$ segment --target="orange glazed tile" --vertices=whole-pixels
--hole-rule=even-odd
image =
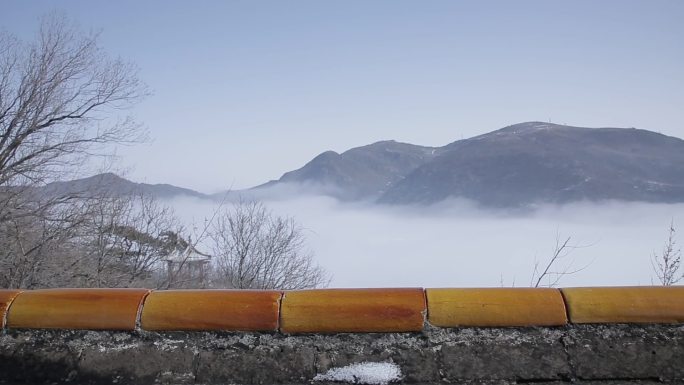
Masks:
[[[145,289],[46,289],[21,292],[12,303],[7,319],[8,328],[31,328],[109,330],[134,330],[140,304],[149,290]]]
[[[219,330],[242,331],[274,331],[278,330],[279,303],[282,293],[278,291],[234,290],[171,290],[167,291],[154,291],[146,298],[142,314],[142,328],[146,330]]]
[[[16,295],[20,293],[20,290],[0,290],[0,328],[4,328],[4,325],[6,313],[11,303],[16,296]]]
[[[398,332],[421,331],[424,323],[425,299],[423,290],[419,288],[401,288],[399,289],[335,289],[292,291],[285,292],[281,308],[281,331],[285,333],[305,333],[370,332]]]
[[[570,322],[576,323],[684,323],[684,287],[666,287],[646,286],[644,287],[606,287],[584,288],[571,288],[561,289],[567,305]]]
[[[565,306],[560,291],[556,289],[540,288],[492,288],[446,289],[427,289],[428,320],[433,325],[441,327],[471,326],[480,327],[537,326],[550,326],[565,325],[567,321]]]

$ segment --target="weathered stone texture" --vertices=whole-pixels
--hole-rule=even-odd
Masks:
[[[530,328],[525,330],[507,329],[470,329],[443,331],[436,331],[436,335],[445,335],[438,341],[441,348],[441,362],[445,380],[458,383],[466,380],[477,379],[554,380],[571,378],[571,370],[567,355],[561,342],[562,331],[550,328]]]
[[[589,327],[573,327],[568,330],[568,335],[565,339],[569,356],[575,369],[575,375],[582,379],[627,379],[632,378],[674,380],[684,380],[684,326],[672,326],[652,325],[636,326],[624,325],[596,325]]]
[[[9,330],[0,336],[0,384],[45,384],[58,383],[91,384],[310,384],[315,375],[333,368],[366,361],[396,363],[401,369],[404,383],[427,384],[463,384],[502,385],[528,383],[555,385],[566,384],[629,384],[684,383],[684,325],[571,325],[564,327],[542,328],[476,328],[444,329],[429,327],[421,333],[309,334],[293,336],[271,333],[176,332],[158,333],[140,331],[126,332],[44,330]]]

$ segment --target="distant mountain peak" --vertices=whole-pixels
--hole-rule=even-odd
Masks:
[[[511,125],[489,133],[478,136],[478,137],[482,137],[490,135],[505,134],[523,134],[547,131],[557,131],[578,129],[587,130],[591,130],[588,128],[583,128],[547,122],[533,121],[529,122],[524,122]]]
[[[157,198],[171,198],[179,196],[185,196],[201,198],[207,197],[206,195],[193,190],[179,187],[167,184],[150,184],[133,182],[111,172],[107,172],[88,177],[67,181],[61,181],[48,184],[40,189],[39,193],[47,196],[86,195],[93,193],[101,193],[105,192],[109,194],[118,195],[138,194],[139,193],[148,194]]]
[[[524,122],[505,127],[501,130],[518,131],[525,131],[544,130],[548,130],[571,127],[572,126],[558,124],[549,122],[531,121],[533,122]]]
[[[433,148],[398,142],[394,140],[384,140],[367,145],[353,148],[339,154],[333,151],[325,151],[314,158],[299,169],[285,173],[279,180],[269,182],[253,189],[259,190],[273,187],[280,184],[307,186],[323,191],[340,199],[346,200],[367,199],[379,196],[408,173],[436,156],[436,150]]]

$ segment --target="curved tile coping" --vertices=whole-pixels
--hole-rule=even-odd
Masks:
[[[566,308],[559,289],[537,288],[445,288],[443,289],[426,289],[426,293],[428,308],[428,320],[433,326],[446,327],[472,326],[487,327],[542,326],[559,326],[567,324]]]
[[[18,290],[14,290],[0,289],[0,327],[4,329],[7,311],[14,298],[22,291]]]
[[[168,291],[155,291],[149,294],[144,303],[141,320],[141,327],[146,330],[155,331],[188,330],[201,330],[214,331],[219,330],[242,331],[274,331],[278,330],[279,304],[282,292],[278,291],[224,290],[170,290]]]
[[[599,287],[565,288],[561,290],[566,302],[570,322],[576,323],[684,323],[684,286],[669,286],[667,287]]]
[[[139,311],[143,329],[154,331],[171,330],[281,331],[285,333],[422,332],[426,311],[430,324],[440,327],[560,326],[569,323],[684,323],[684,286],[670,287],[610,287],[551,289],[505,288],[465,289],[458,288],[436,289],[404,288],[374,289],[328,289],[279,292],[275,291],[211,290],[184,290],[154,291],[141,303],[150,290],[144,289],[92,289],[0,290],[0,323],[7,321],[3,327],[107,330],[134,330]]]
[[[7,323],[8,328],[59,329],[116,330],[134,330],[139,309],[144,296],[149,293],[149,289],[47,289],[41,290],[24,291],[18,294],[14,300],[8,314]]]
[[[422,331],[426,306],[424,292],[422,288],[395,288],[393,289],[333,289],[290,291],[284,293],[281,308],[281,331],[288,334],[301,333],[373,332],[401,332]]]

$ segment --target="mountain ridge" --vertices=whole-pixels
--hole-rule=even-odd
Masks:
[[[457,140],[440,147],[423,146],[387,140],[352,148],[343,152],[324,151],[298,169],[284,173],[280,178],[249,189],[207,195],[190,189],[164,184],[134,183],[109,172],[68,182],[55,182],[43,187],[43,192],[53,194],[103,188],[118,195],[140,191],[162,198],[185,196],[214,200],[242,196],[257,198],[270,198],[302,193],[327,195],[345,201],[366,201],[392,205],[433,204],[452,198],[463,198],[490,207],[517,207],[548,203],[560,204],[578,201],[616,200],[673,203],[684,202],[684,140],[651,131],[633,128],[588,128],[541,122],[523,122],[470,138]]]
[[[458,140],[441,147],[428,147],[404,144],[406,151],[416,151],[416,148],[429,149],[431,153],[408,167],[396,168],[379,194],[357,194],[364,189],[354,188],[354,183],[362,183],[350,172],[359,165],[344,170],[344,184],[332,179],[314,178],[305,173],[285,173],[281,179],[269,182],[269,187],[295,182],[305,186],[332,181],[337,198],[344,197],[350,189],[355,192],[350,200],[365,199],[388,204],[433,204],[449,198],[465,198],[487,206],[503,207],[533,205],[539,203],[563,203],[586,200],[594,201],[609,200],[660,202],[684,202],[684,140],[651,131],[632,128],[587,128],[534,121],[510,125],[497,130],[470,138]],[[340,163],[332,167],[318,158],[329,152],[324,152],[298,170],[316,168],[319,174],[340,174]],[[373,149],[371,145],[353,148],[339,155]]]

